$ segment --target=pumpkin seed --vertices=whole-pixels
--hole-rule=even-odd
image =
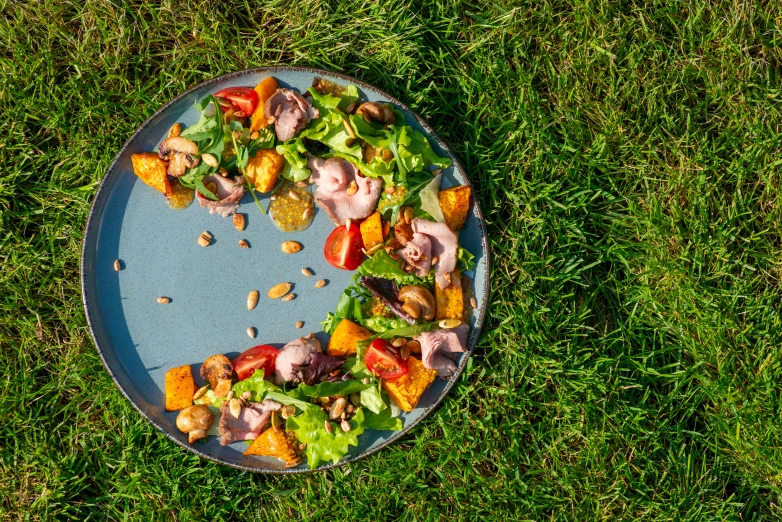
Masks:
[[[250,391],[246,391],[242,393],[241,398],[247,400],[251,398],[252,396],[252,392]]]
[[[471,297],[470,300],[470,304],[472,308],[477,308],[477,301],[475,297]]]
[[[120,259],[116,259],[113,264],[113,267],[116,272],[117,272],[121,270],[121,264],[119,260]]]
[[[327,420],[324,421],[325,425],[325,429],[330,435],[333,431],[333,429],[329,421]]]
[[[201,233],[201,234],[198,238],[198,244],[203,247],[205,247],[209,246],[213,237],[208,231],[205,231]]]
[[[281,299],[284,301],[290,301],[294,299],[295,298],[295,294],[291,293],[291,294],[286,295]]]
[[[248,294],[247,301],[247,306],[248,310],[252,310],[257,306],[259,298],[259,294],[258,290],[253,290]]]
[[[329,412],[329,419],[334,420],[339,419],[345,410],[347,404],[347,400],[343,397],[339,397],[331,406]]]
[[[251,338],[255,338],[256,335],[255,328],[251,327],[248,327],[247,330],[247,335]]]
[[[299,252],[302,248],[301,244],[295,241],[286,241],[281,244],[281,248],[282,252],[287,254],[291,254]]]
[[[348,196],[351,196],[357,193],[358,189],[358,188],[357,184],[355,180],[352,180],[349,184],[346,191]]]
[[[351,431],[351,425],[349,421],[345,419],[343,419],[340,424],[342,431],[346,433]]]
[[[243,239],[238,242],[239,246],[246,249],[249,248],[249,245],[246,240]]]
[[[229,402],[229,409],[231,414],[236,418],[240,417],[242,406],[239,400],[237,399],[231,399]]]
[[[281,297],[288,293],[292,286],[292,284],[288,282],[284,282],[274,286],[267,292],[267,297],[272,299],[276,299]]]
[[[161,296],[157,297],[157,302],[161,304],[169,304],[170,302],[170,298],[165,296]]]
[[[307,268],[302,268],[301,272],[305,277],[309,277],[313,275],[313,273]]]
[[[180,135],[182,128],[182,127],[180,123],[175,123],[175,124],[171,126],[168,132],[168,137],[176,137]]]
[[[316,288],[322,288],[327,284],[325,280],[321,279],[322,280],[317,281],[315,285],[313,286]]]
[[[209,387],[210,386],[206,385],[197,390],[193,396],[193,400],[196,400],[200,398],[205,394]]]
[[[235,213],[233,216],[233,223],[236,229],[240,231],[244,230],[246,226],[246,218],[245,214]]]
[[[407,343],[407,340],[403,338],[396,338],[391,341],[391,345],[396,348],[397,348],[401,347]]]
[[[203,153],[205,154],[202,154],[201,158],[204,163],[210,167],[216,167],[220,164],[219,163],[217,159],[214,155],[207,153]]]

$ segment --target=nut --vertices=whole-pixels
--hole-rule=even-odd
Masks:
[[[421,353],[421,347],[420,343],[416,340],[411,340],[407,342],[406,347],[410,352],[411,353],[417,353],[415,354]]]
[[[347,400],[343,397],[339,397],[331,406],[329,412],[329,420],[335,420],[341,417],[342,413],[344,412],[347,405]]]
[[[327,285],[326,280],[320,279],[322,280],[317,281],[315,285],[313,286],[316,288],[322,288]]]
[[[121,264],[119,260],[120,259],[116,259],[113,264],[113,267],[116,272],[117,272],[121,270]]]
[[[213,155],[209,153],[206,153],[202,154],[201,158],[204,163],[210,167],[216,167],[220,164],[219,163],[216,157]]]
[[[250,338],[254,338],[256,337],[256,333],[255,328],[251,327],[248,327],[247,330],[247,334]]]
[[[478,303],[477,302],[476,298],[474,296],[470,298],[470,304],[472,308],[477,308]]]
[[[325,429],[330,435],[333,431],[333,429],[329,421],[327,420],[324,421],[325,425]]]
[[[297,321],[296,323],[296,327],[297,329],[301,329],[303,326],[303,322],[301,321]]]
[[[240,231],[244,230],[246,226],[246,218],[245,214],[239,213],[235,213],[233,216],[233,223],[235,228]]]
[[[165,296],[161,296],[157,297],[157,302],[161,304],[169,304],[170,302],[170,298]]]
[[[196,400],[200,398],[205,394],[209,387],[210,386],[206,385],[197,390],[193,396],[193,400]]]
[[[229,391],[227,394],[225,399],[226,401],[230,401],[234,396],[234,394],[233,390],[229,390]]]
[[[292,286],[292,284],[288,282],[284,282],[274,286],[267,292],[267,297],[272,299],[276,299],[281,297],[288,293]]]
[[[460,320],[456,319],[445,319],[441,321],[440,320],[439,327],[445,329],[450,329],[455,328],[461,324],[462,324]]]
[[[360,404],[360,394],[356,392],[352,393],[351,393],[349,397],[352,404],[352,405],[357,406]]]
[[[246,240],[242,239],[238,241],[238,243],[240,247],[245,248],[245,249],[249,248],[249,245]]]
[[[252,392],[250,391],[246,391],[242,393],[241,398],[247,400],[251,398],[252,396]]]
[[[351,425],[349,421],[345,419],[343,419],[340,424],[340,429],[341,427],[342,431],[346,433],[351,431]]]
[[[180,135],[182,128],[182,127],[180,123],[175,123],[175,124],[171,126],[168,132],[168,137],[176,137]]]
[[[313,275],[313,273],[307,268],[302,268],[301,272],[305,277],[309,277]]]
[[[358,187],[356,181],[352,180],[349,184],[347,188],[347,195],[350,196],[354,195],[358,191]]]
[[[247,306],[248,310],[252,310],[257,306],[259,299],[259,293],[257,290],[253,290],[248,294],[247,301]]]
[[[396,338],[391,341],[391,345],[396,348],[398,348],[404,346],[407,342],[407,340],[403,338]]]
[[[295,299],[295,294],[291,293],[291,294],[286,295],[281,299],[284,301],[290,301],[294,299]]]
[[[295,411],[295,407],[292,405],[285,405],[281,410],[281,414],[282,418],[286,420],[290,417],[294,415]]]
[[[395,187],[393,186],[389,186],[385,188],[385,193],[388,194],[393,194],[395,191]]]
[[[208,231],[205,231],[201,233],[201,234],[198,238],[198,244],[203,247],[205,247],[209,246],[213,237]]]
[[[291,254],[299,252],[302,248],[301,244],[295,241],[286,241],[281,244],[281,248],[282,252],[287,254]]]
[[[237,399],[234,398],[229,401],[229,409],[231,414],[236,418],[240,417],[242,407],[241,402]]]

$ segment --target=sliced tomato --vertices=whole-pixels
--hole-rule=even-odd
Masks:
[[[249,87],[232,87],[221,90],[214,95],[223,98],[229,101],[233,107],[235,111],[242,111],[246,116],[250,116],[253,112],[258,104],[258,93],[253,89]],[[225,111],[229,108],[221,105],[219,105]]]
[[[352,223],[349,229],[345,226],[337,227],[327,238],[324,249],[324,256],[328,263],[337,268],[345,270],[355,270],[362,263],[364,256],[363,249],[364,247],[359,225]]]
[[[399,356],[398,352],[395,351],[386,340],[380,339],[375,339],[370,345],[365,355],[365,364],[368,370],[375,375],[383,379],[395,379],[405,375],[408,371],[408,366],[406,361]]]
[[[263,369],[265,379],[274,371],[276,358],[279,352],[274,347],[267,345],[258,345],[247,350],[238,356],[233,362],[233,366],[240,381],[252,376],[257,369]]]

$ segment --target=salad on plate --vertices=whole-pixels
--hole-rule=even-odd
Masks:
[[[293,234],[309,227],[319,209],[334,222],[334,230],[324,239],[323,254],[330,266],[355,272],[334,309],[321,324],[329,342],[321,343],[312,333],[292,340],[279,349],[267,344],[256,345],[232,359],[220,353],[206,359],[195,377],[189,364],[168,370],[165,377],[165,409],[177,413],[176,424],[192,444],[214,435],[222,445],[244,443],[244,455],[279,458],[289,467],[339,462],[366,430],[400,430],[403,426],[401,411],[412,412],[428,387],[438,378],[448,379],[456,372],[458,356],[465,351],[470,329],[469,320],[476,305],[469,273],[474,266],[472,254],[459,245],[459,232],[465,224],[472,196],[469,185],[442,189],[442,169],[450,167],[450,158],[437,156],[425,135],[406,124],[404,115],[391,104],[361,101],[358,89],[352,85],[342,86],[317,77],[306,93],[281,87],[271,75],[254,87],[230,87],[209,95],[195,104],[201,119],[187,128],[175,123],[155,151],[132,155],[134,174],[165,196],[172,209],[184,209],[194,201],[214,215],[233,218],[236,228],[243,231],[246,221],[238,209],[246,192],[280,230]],[[280,284],[268,291],[269,299],[292,298],[289,285]],[[258,291],[248,297],[248,310],[258,305]],[[272,193],[265,209],[257,194]],[[203,233],[198,243],[208,247],[211,237]],[[296,241],[286,241],[281,248],[297,250]]]

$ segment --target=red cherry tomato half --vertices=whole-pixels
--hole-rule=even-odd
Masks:
[[[324,256],[328,263],[337,268],[345,270],[356,270],[363,260],[364,256],[362,249],[364,247],[359,225],[354,223],[349,229],[345,226],[337,227],[327,238],[324,249]]]
[[[259,98],[257,92],[253,89],[249,87],[232,87],[221,90],[214,95],[223,98],[229,101],[235,110],[244,112],[245,116],[250,116],[253,112],[258,104]],[[228,108],[221,105],[221,107],[225,112]]]
[[[383,379],[395,379],[405,375],[408,371],[408,366],[406,361],[399,356],[386,340],[380,339],[375,339],[371,344],[365,355],[365,364],[368,370],[375,375]]]
[[[233,362],[233,366],[240,381],[249,377],[258,369],[263,368],[265,379],[274,371],[276,358],[279,352],[274,347],[267,345],[258,345],[247,350],[238,356]]]

